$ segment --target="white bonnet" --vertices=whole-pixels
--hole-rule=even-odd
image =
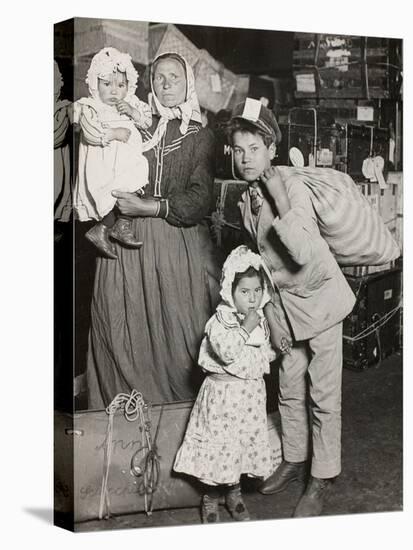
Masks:
[[[264,274],[264,281],[263,298],[261,304],[261,308],[271,299],[268,290],[268,284],[265,266],[260,256],[252,251],[245,245],[241,245],[234,249],[227,258],[222,268],[221,285],[220,294],[224,302],[232,308],[235,309],[235,307],[232,295],[232,286],[236,273],[244,273],[249,267],[253,267],[257,271],[261,270]]]
[[[98,79],[117,71],[125,73],[128,86],[128,92],[126,98],[134,95],[136,90],[138,78],[138,73],[132,63],[132,59],[129,54],[120,52],[116,49],[112,47],[105,47],[96,54],[93,58],[85,80],[88,85],[90,94],[93,98],[98,99]]]

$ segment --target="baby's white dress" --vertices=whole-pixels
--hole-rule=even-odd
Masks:
[[[135,192],[144,187],[148,181],[148,163],[142,152],[142,138],[135,122],[126,115],[120,114],[115,106],[107,105],[99,100],[92,98],[83,98],[74,103],[74,122],[80,124],[81,132],[78,159],[78,171],[74,194],[74,205],[79,221],[100,220],[113,209],[117,199],[110,194],[115,190],[127,192]],[[112,128],[122,127],[130,129],[131,133],[129,139],[126,143],[115,140],[108,143],[106,139],[107,127]],[[141,111],[149,107],[134,96],[128,100],[132,107]]]

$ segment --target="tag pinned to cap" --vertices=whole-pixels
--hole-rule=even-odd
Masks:
[[[246,98],[245,101],[236,105],[233,110],[232,117],[234,119],[240,118],[248,121],[263,132],[274,139],[275,144],[278,144],[281,140],[281,133],[275,117],[271,110],[263,104],[261,100],[250,98]]]
[[[262,105],[261,101],[254,99],[250,98],[246,98],[243,112],[241,116],[246,119],[256,122],[259,118]]]

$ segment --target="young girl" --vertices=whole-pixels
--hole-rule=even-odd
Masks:
[[[78,174],[75,188],[74,205],[80,222],[95,219],[101,221],[85,235],[108,258],[117,258],[109,237],[129,247],[138,248],[143,244],[136,240],[131,229],[131,219],[122,215],[115,220],[114,207],[117,199],[111,195],[113,190],[135,192],[142,189],[148,182],[148,163],[143,154],[142,139],[138,128],[147,129],[151,124],[152,119],[150,106],[139,100],[135,94],[138,76],[129,54],[119,52],[116,48],[106,47],[96,54],[92,60],[86,79],[90,94],[89,98],[82,98],[75,103],[75,121],[80,125],[82,132],[79,147],[79,161]]]
[[[224,264],[221,282],[221,302],[212,318],[207,322],[199,356],[199,364],[207,374],[194,405],[183,442],[176,456],[174,470],[194,476],[206,485],[202,501],[201,513],[203,523],[219,522],[219,498],[225,492],[225,503],[233,518],[238,521],[249,520],[249,515],[241,495],[240,486],[241,473],[256,477],[266,477],[274,470],[269,446],[266,409],[266,396],[263,374],[269,372],[269,362],[275,359],[275,353],[269,345],[269,328],[261,310],[269,298],[261,257],[244,246],[240,246],[231,253]]]

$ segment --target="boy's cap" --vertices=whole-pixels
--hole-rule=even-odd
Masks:
[[[240,103],[234,107],[231,120],[238,119],[246,120],[257,128],[273,138],[276,145],[281,141],[282,135],[275,117],[272,111],[263,105],[260,100],[250,98],[246,98],[244,102]]]

